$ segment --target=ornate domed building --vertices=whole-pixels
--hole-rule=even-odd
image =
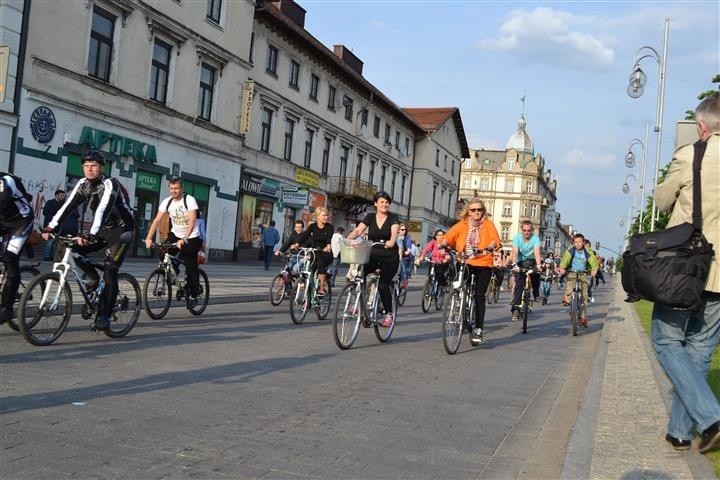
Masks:
[[[486,201],[489,218],[493,220],[506,250],[511,248],[510,243],[520,228],[520,222],[530,220],[541,240],[543,251],[561,251],[571,244],[570,233],[560,224],[560,214],[556,211],[557,189],[557,182],[552,176],[551,170],[546,168],[545,159],[539,154],[535,155],[533,142],[526,130],[527,123],[523,113],[518,122],[517,129],[508,139],[505,150],[470,149],[470,157],[463,162],[460,180],[460,202],[477,195]]]

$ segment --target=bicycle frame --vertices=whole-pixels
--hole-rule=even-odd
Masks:
[[[315,252],[313,248],[304,247],[299,249],[298,253],[296,254],[298,262],[303,261],[303,268],[298,275],[298,279],[307,281],[307,288],[303,289],[303,299],[298,298],[294,299],[295,301],[302,300],[302,303],[308,303],[308,296],[312,301],[315,297],[315,282],[317,277],[317,273],[312,271],[312,266],[315,260]]]
[[[77,266],[75,259],[79,257],[98,270],[104,271],[104,266],[87,257],[75,252],[69,246],[65,250],[62,261],[53,263],[53,272],[60,274],[60,285],[65,286],[68,276],[71,273],[74,277],[86,304],[90,305],[93,299],[91,298],[92,292],[88,292],[82,280],[82,274]],[[56,290],[52,303],[47,308],[52,309],[56,309],[62,292],[62,287]],[[42,305],[47,305],[50,289],[46,289],[43,294],[42,301]],[[100,283],[95,291],[101,292],[104,287],[104,281],[101,276]],[[95,303],[98,303],[100,295],[95,295]]]

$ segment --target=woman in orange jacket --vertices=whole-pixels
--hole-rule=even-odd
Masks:
[[[502,247],[495,225],[485,216],[486,210],[484,202],[479,197],[473,197],[465,205],[460,215],[460,221],[453,226],[445,235],[443,242],[455,250],[470,253],[477,251],[477,254],[468,261],[469,271],[468,282],[473,275],[475,279],[475,290],[474,294],[476,299],[475,318],[475,326],[472,333],[471,341],[473,345],[479,345],[483,340],[483,333],[486,301],[485,296],[492,275],[493,259],[493,251]]]

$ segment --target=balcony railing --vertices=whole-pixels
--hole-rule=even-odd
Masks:
[[[377,187],[365,181],[350,177],[329,177],[327,184],[327,190],[330,195],[338,195],[355,197],[361,199],[371,202],[377,192]]]

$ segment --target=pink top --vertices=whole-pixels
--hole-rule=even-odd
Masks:
[[[423,259],[432,248],[431,261],[438,263],[444,262],[446,254],[444,250],[445,249],[441,250],[435,240],[431,240],[424,248],[421,254],[421,256]]]

